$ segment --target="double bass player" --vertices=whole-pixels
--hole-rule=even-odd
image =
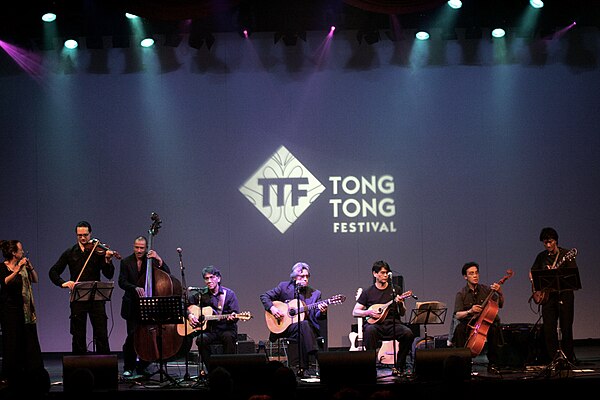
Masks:
[[[455,347],[465,347],[470,334],[473,329],[472,325],[477,319],[483,310],[483,304],[490,295],[500,309],[504,303],[504,297],[501,290],[501,286],[498,282],[491,285],[487,285],[479,283],[480,276],[478,263],[472,261],[464,264],[462,268],[462,274],[467,284],[456,294],[454,312],[454,317],[456,320],[456,324],[452,340]],[[498,348],[501,338],[500,319],[497,313],[487,332],[487,344],[488,372],[495,372],[497,367],[498,357]]]

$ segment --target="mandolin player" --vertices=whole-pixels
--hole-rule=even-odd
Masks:
[[[457,293],[455,298],[454,317],[456,320],[456,324],[452,340],[455,347],[465,347],[468,339],[479,316],[483,310],[482,305],[490,294],[497,304],[498,308],[502,308],[504,303],[504,297],[501,290],[501,285],[497,283],[488,286],[479,282],[480,276],[479,267],[478,263],[472,261],[464,264],[462,268],[462,274],[467,284]],[[501,338],[500,318],[497,314],[488,328],[485,339],[487,343],[488,372],[497,372],[498,348]]]
[[[372,275],[375,283],[363,291],[358,298],[353,310],[353,317],[366,318],[368,323],[364,326],[363,335],[363,344],[367,350],[376,350],[380,341],[388,341],[395,338],[400,348],[391,350],[396,353],[395,367],[401,374],[406,372],[406,359],[411,347],[414,337],[412,330],[401,322],[401,317],[406,314],[405,298],[413,296],[411,290],[402,294],[400,286],[393,286],[392,277],[389,264],[383,260],[375,261],[372,267]]]

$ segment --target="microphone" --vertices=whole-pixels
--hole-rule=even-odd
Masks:
[[[175,250],[180,254],[182,253],[182,248],[179,247]]]
[[[418,297],[417,296],[413,294],[413,295],[410,296],[416,300],[418,300]]]
[[[387,274],[389,278],[392,278],[392,274],[393,275],[391,271],[389,272],[387,273],[389,274]]]

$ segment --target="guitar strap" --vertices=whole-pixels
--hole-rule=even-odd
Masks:
[[[552,265],[553,266],[549,266],[549,269],[556,269],[556,265],[560,254],[560,249],[558,249],[555,259]]]
[[[217,309],[217,314],[222,314],[223,312],[224,303],[226,295],[226,289],[223,289],[222,293],[219,296],[218,304]]]

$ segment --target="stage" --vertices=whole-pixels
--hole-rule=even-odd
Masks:
[[[221,357],[216,365],[229,370],[234,384],[217,376],[211,382],[195,360],[189,356],[187,366],[184,358],[166,362],[161,369],[159,362],[151,365],[149,378],[123,379],[121,354],[116,353],[110,356],[91,356],[87,359],[65,357],[59,354],[44,354],[45,366],[50,378],[49,391],[36,397],[57,399],[68,398],[109,398],[115,399],[157,398],[171,395],[201,397],[221,397],[247,400],[252,394],[269,394],[274,398],[308,397],[312,399],[355,398],[368,399],[374,392],[395,397],[410,395],[450,395],[449,390],[470,393],[480,392],[492,395],[502,393],[502,397],[531,393],[539,395],[576,394],[600,386],[600,339],[576,340],[577,363],[573,365],[563,363],[539,365],[504,366],[495,371],[488,371],[486,357],[482,355],[468,359],[468,364],[461,363],[462,349],[443,349],[419,350],[410,368],[410,374],[401,375],[389,365],[371,364],[370,355],[365,352],[350,352],[345,349],[331,349],[323,359],[319,370],[310,370],[305,378],[286,374],[276,368],[286,361],[259,354],[243,354]],[[22,390],[10,391],[5,386],[0,390],[2,399],[21,397],[32,388],[32,381],[25,380]],[[80,374],[83,365],[91,375]]]

